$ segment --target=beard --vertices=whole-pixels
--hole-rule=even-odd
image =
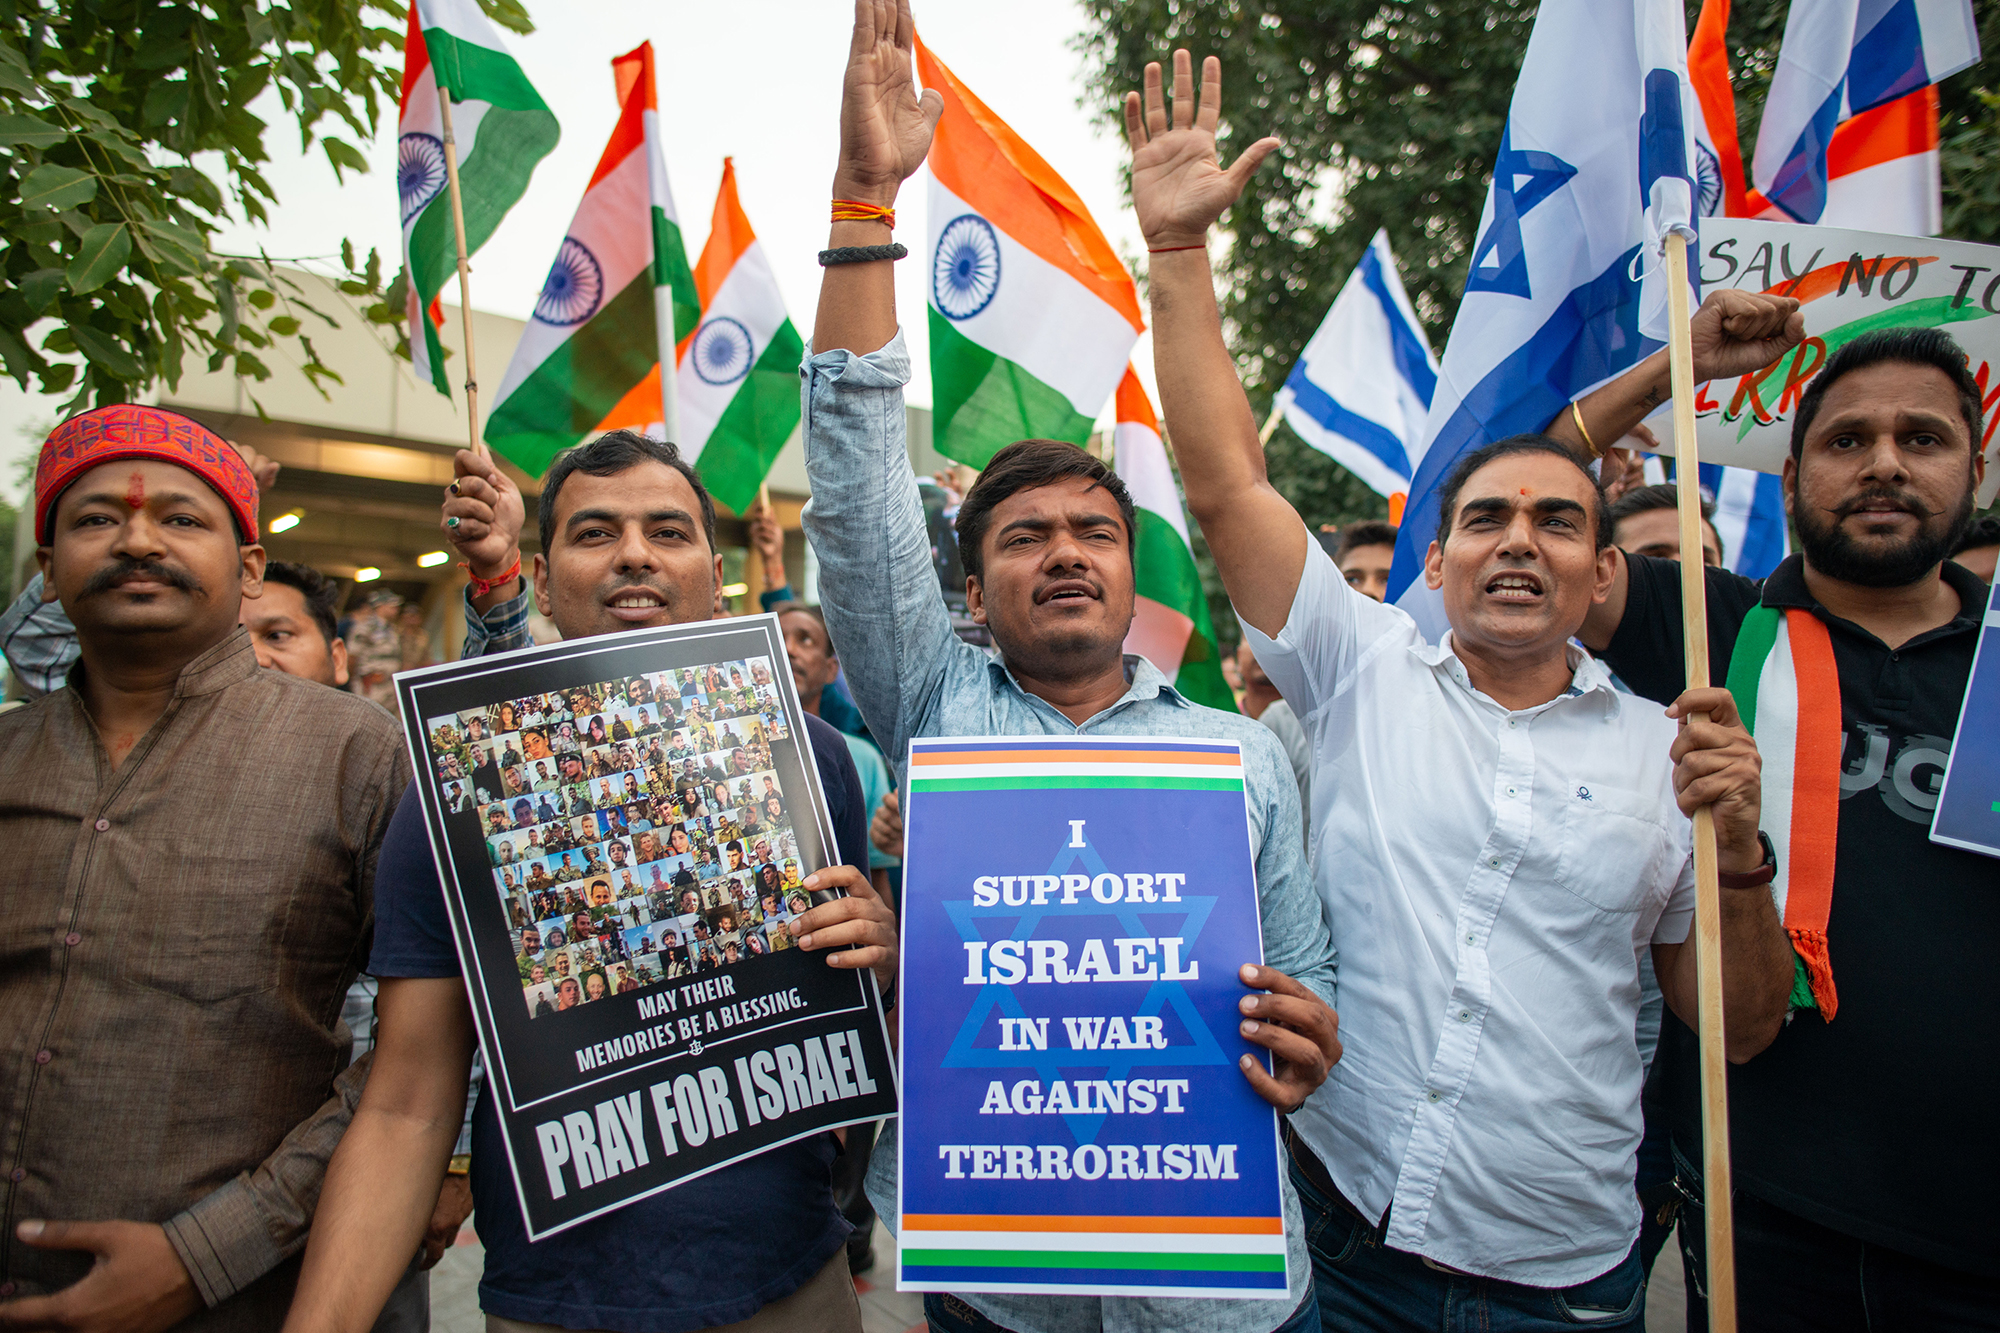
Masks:
[[[1815,570],[1826,577],[1864,587],[1883,588],[1906,586],[1930,576],[1968,531],[1973,519],[1973,494],[1969,485],[1952,511],[1929,511],[1911,494],[1895,488],[1873,487],[1829,510],[1801,504],[1797,506],[1795,520],[1801,550]],[[1921,519],[1916,534],[1876,549],[1867,549],[1844,529],[1842,522],[1864,504],[1879,499],[1899,502]]]

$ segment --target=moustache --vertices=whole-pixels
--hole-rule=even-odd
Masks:
[[[1948,511],[1941,509],[1930,509],[1907,492],[1891,487],[1875,487],[1833,506],[1822,506],[1823,511],[1840,521],[1860,511],[1863,506],[1880,501],[1886,501],[1897,505],[1907,512],[1924,519],[1939,517]]]
[[[88,597],[110,590],[127,579],[140,578],[164,584],[182,591],[196,592],[201,590],[201,584],[190,573],[177,567],[160,562],[120,558],[96,572],[89,578],[80,593],[80,597]]]

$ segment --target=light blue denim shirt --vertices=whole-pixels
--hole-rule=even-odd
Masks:
[[[1190,703],[1143,657],[1126,656],[1129,691],[1113,705],[1077,727],[1052,705],[1024,691],[1002,662],[955,637],[940,594],[918,492],[906,453],[903,387],[910,372],[901,332],[887,346],[864,357],[840,350],[809,357],[804,366],[804,427],[811,495],[802,519],[819,561],[821,605],[856,702],[901,773],[911,737],[1003,735],[1155,735],[1228,739],[1241,744],[1267,963],[1334,1001],[1335,953],[1305,862],[1297,787],[1283,750],[1270,732],[1251,719]],[[1310,1276],[1296,1196],[1281,1172],[1287,1230],[1289,1298],[1284,1301],[959,1295],[992,1320],[1021,1333],[1151,1333],[1166,1330],[1266,1333],[1284,1323],[1308,1293]],[[887,1224],[895,1228],[897,1136],[892,1122],[872,1158],[867,1190]]]

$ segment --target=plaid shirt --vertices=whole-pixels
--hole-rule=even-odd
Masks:
[[[0,649],[29,699],[37,698],[63,688],[68,670],[79,656],[74,628],[59,602],[42,600],[43,576],[37,572],[14,603],[0,617]]]
[[[464,591],[464,604],[466,632],[460,658],[480,657],[532,646],[534,642],[529,625],[531,602],[526,579],[520,581],[521,591],[482,614],[473,607],[470,584]]]

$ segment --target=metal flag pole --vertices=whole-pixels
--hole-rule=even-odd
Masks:
[[[1715,829],[1711,808],[1701,807],[1693,815],[1693,847],[1697,891],[1695,920],[1703,1141],[1703,1196],[1710,1333],[1735,1333],[1736,1321],[1726,1047],[1723,1006],[1722,931]],[[1668,235],[1666,252],[1669,293],[1670,362],[1679,528],[1683,557],[1702,549],[1694,374],[1691,344],[1687,239],[1677,231]],[[1687,686],[1691,689],[1710,685],[1710,665],[1706,623],[1704,566],[1698,558],[1683,558],[1680,564]]]
[[[465,388],[470,449],[482,460],[490,458],[480,436],[478,405],[478,389],[469,286],[469,264],[459,174],[451,112],[451,96],[442,80],[437,85],[441,115],[443,146],[455,233],[458,281],[460,286],[461,312],[466,361]],[[428,318],[427,312],[420,312],[419,318]]]

